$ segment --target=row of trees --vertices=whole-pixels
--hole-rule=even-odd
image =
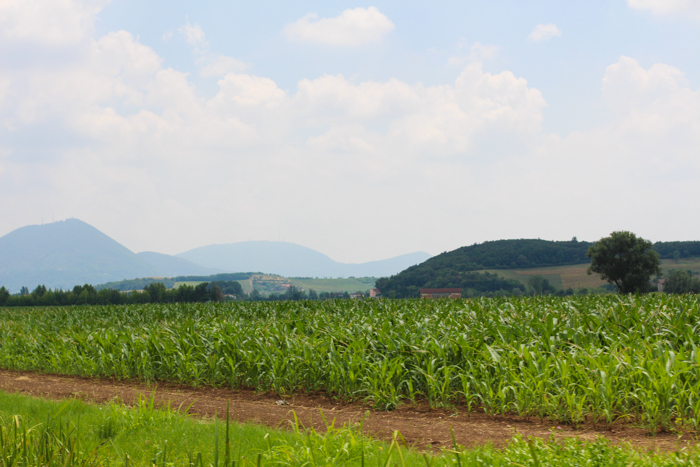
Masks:
[[[166,289],[163,283],[154,283],[145,287],[143,291],[122,292],[114,289],[103,289],[98,291],[91,285],[76,286],[71,290],[51,290],[42,285],[30,292],[25,288],[20,294],[14,295],[10,294],[3,285],[0,289],[0,306],[11,307],[85,305],[112,305],[150,303],[176,303],[203,302],[211,300],[221,301],[224,297],[221,288],[213,284],[207,283],[202,283],[195,286],[183,285],[176,289]]]
[[[42,285],[30,292],[25,286],[19,294],[10,294],[5,287],[0,287],[0,306],[11,307],[84,305],[110,305],[157,303],[181,303],[234,300],[266,301],[289,300],[308,300],[349,299],[350,295],[346,292],[324,292],[318,293],[312,289],[307,291],[291,286],[282,294],[263,295],[256,288],[249,294],[244,294],[239,281],[214,281],[192,285],[184,284],[176,288],[168,289],[162,282],[150,283],[141,290],[125,292],[110,288],[97,290],[91,285],[76,286],[71,290],[51,290]]]
[[[268,295],[263,295],[255,288],[245,299],[253,301],[271,301],[290,300],[294,301],[301,300],[320,300],[343,299],[347,299],[351,298],[349,292],[321,292],[319,293],[313,289],[308,290],[308,292],[294,286],[290,286],[285,292],[280,294],[272,293]],[[355,294],[360,294],[364,297],[368,297],[368,293],[359,291]]]

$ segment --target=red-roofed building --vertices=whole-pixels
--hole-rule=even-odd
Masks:
[[[446,298],[461,298],[462,288],[435,288],[431,289],[429,288],[427,289],[420,289],[420,297],[423,298],[435,299]]]

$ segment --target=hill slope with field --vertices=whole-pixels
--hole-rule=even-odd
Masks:
[[[571,241],[549,241],[537,239],[501,240],[467,246],[435,256],[421,264],[409,268],[396,275],[379,279],[376,284],[384,296],[415,297],[421,288],[457,287],[477,293],[494,292],[499,290],[510,292],[517,288],[524,291],[530,277],[538,275],[548,280],[557,289],[597,288],[606,284],[598,275],[590,275],[586,273],[590,261],[585,255],[592,243],[574,239]],[[662,268],[666,271],[674,269],[700,270],[700,241],[684,241],[680,242],[657,242],[652,246],[662,259]]]

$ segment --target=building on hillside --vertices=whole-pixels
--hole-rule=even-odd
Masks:
[[[381,292],[376,288],[371,288],[369,292],[369,297],[372,298],[376,298],[381,296]]]
[[[357,292],[350,294],[350,298],[353,299],[360,299],[364,297],[363,293],[361,292]]]
[[[431,299],[452,298],[456,299],[461,298],[462,288],[427,288],[425,289],[420,289],[420,297],[423,298]]]
[[[665,279],[658,279],[657,284],[656,283],[658,292],[663,292],[664,290],[665,283]]]

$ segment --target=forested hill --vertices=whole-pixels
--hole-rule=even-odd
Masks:
[[[535,239],[505,240],[491,241],[464,247],[435,256],[420,264],[409,268],[396,275],[378,280],[376,285],[384,296],[407,297],[416,297],[420,288],[429,287],[457,287],[482,293],[503,290],[510,292],[514,289],[523,286],[515,281],[508,281],[494,274],[479,273],[474,271],[486,269],[509,269],[560,266],[587,263],[591,260],[585,256],[592,243],[574,240],[568,241],[550,241]],[[662,259],[693,257],[700,256],[700,241],[685,241],[683,242],[657,242],[652,246]]]
[[[505,240],[491,241],[464,247],[437,255],[418,266],[430,265],[431,268],[438,268],[449,267],[454,269],[466,271],[484,269],[505,269],[553,266],[584,263],[590,260],[585,256],[592,243],[588,242],[580,242],[575,239],[571,241],[551,241],[535,239],[522,239],[518,240]]]
[[[700,241],[675,241],[671,242],[660,242],[654,243],[653,248],[659,255],[663,259],[673,259],[691,257],[700,257]]]
[[[378,280],[376,286],[384,296],[405,297],[416,297],[420,288],[429,287],[456,287],[481,293],[503,290],[510,292],[516,288],[523,289],[522,283],[512,280],[507,280],[494,274],[474,272],[483,269],[501,269],[524,268],[578,264],[588,262],[586,254],[592,243],[576,241],[575,237],[572,241],[549,241],[536,239],[506,240],[491,241],[464,247],[435,256],[420,264],[409,268],[396,275]]]

